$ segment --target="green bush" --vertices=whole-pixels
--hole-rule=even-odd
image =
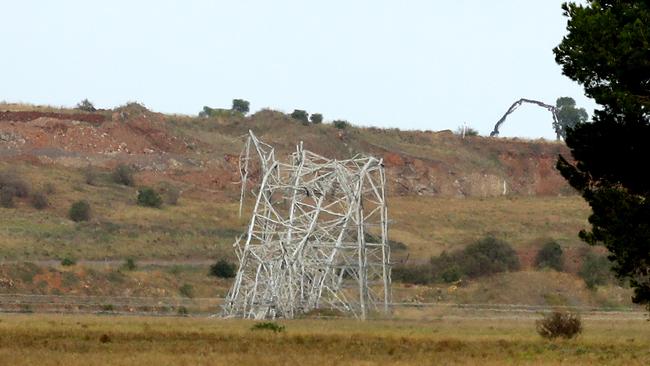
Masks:
[[[245,115],[249,112],[249,107],[250,103],[248,101],[241,99],[233,99],[232,104],[232,108],[231,108],[233,111],[241,113]]]
[[[257,331],[258,330],[267,330],[272,331],[276,333],[280,333],[284,331],[285,331],[285,327],[273,322],[261,322],[254,324],[251,328],[251,330]]]
[[[580,269],[578,273],[581,278],[582,278],[589,289],[593,289],[600,285],[603,285],[607,283],[612,279],[611,262],[604,256],[600,256],[589,252],[584,258]]]
[[[112,176],[114,183],[121,184],[127,186],[134,186],[134,181],[133,172],[132,168],[125,164],[118,164],[114,170]]]
[[[333,126],[338,129],[345,129],[349,127],[350,126],[349,122],[348,122],[344,120],[336,120],[332,122]]]
[[[450,264],[458,264],[463,275],[472,278],[490,275],[501,272],[518,270],[520,266],[519,260],[513,248],[507,243],[492,237],[486,237],[468,246],[463,250],[454,254],[451,258],[442,260],[446,265],[445,270],[438,272],[442,274],[448,269]]]
[[[427,265],[410,265],[403,264],[395,266],[392,270],[392,279],[399,282],[406,283],[418,284],[422,285],[427,284],[433,282],[433,275],[431,270],[431,266]]]
[[[148,187],[142,187],[138,192],[137,201],[138,205],[146,207],[160,208],[162,205],[162,199],[160,195],[152,188]]]
[[[70,208],[68,214],[69,218],[75,222],[88,221],[90,218],[90,207],[89,203],[83,200],[81,200],[73,203]]]
[[[542,319],[536,321],[536,330],[541,336],[548,339],[552,339],[560,337],[567,339],[573,338],[582,332],[582,323],[579,315],[577,314],[566,312],[554,311],[554,312],[544,315]]]
[[[539,251],[536,257],[535,262],[537,268],[549,268],[554,269],[558,271],[562,271],[564,264],[563,253],[562,249],[558,243],[554,241],[550,241],[543,246]]]
[[[183,284],[179,289],[179,293],[183,296],[189,298],[193,298],[194,296],[194,289],[192,285],[185,283],[187,284]]]
[[[311,123],[315,124],[319,124],[323,122],[323,115],[319,113],[313,113],[312,115],[311,113],[310,119]]]
[[[518,257],[510,245],[503,241],[490,237],[485,237],[461,250],[449,253],[443,251],[438,257],[432,257],[428,265],[404,266],[406,265],[396,266],[393,270],[393,278],[397,281],[418,284],[426,284],[434,282],[443,282],[448,283],[455,282],[465,277],[474,278],[490,275],[501,272],[518,270],[520,266]]]
[[[291,118],[295,119],[304,123],[309,123],[309,117],[308,113],[304,110],[300,110],[296,109],[290,114]]]
[[[71,266],[77,264],[76,259],[75,259],[71,257],[66,257],[61,260],[61,265],[64,266]]]
[[[210,266],[209,275],[220,278],[234,278],[236,275],[236,268],[235,264],[231,263],[224,259],[221,259],[214,264]]]
[[[30,198],[31,204],[32,206],[38,210],[41,210],[46,208],[49,206],[49,202],[45,193],[39,191],[32,194]]]
[[[122,266],[122,268],[128,271],[133,271],[137,269],[137,265],[135,260],[132,258],[127,258]]]
[[[87,99],[85,99],[83,100],[77,104],[76,108],[83,111],[90,112],[94,112],[97,110],[96,109],[92,102],[91,102]]]
[[[200,112],[199,113],[199,117],[206,118],[230,117],[236,115],[241,113],[237,112],[231,109],[216,108],[212,108],[207,106],[204,106],[202,111]]]

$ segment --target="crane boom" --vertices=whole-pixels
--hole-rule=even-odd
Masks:
[[[498,136],[499,134],[499,128],[505,121],[508,116],[512,113],[520,106],[524,103],[534,104],[546,109],[551,112],[553,119],[553,126],[556,132],[557,138],[559,141],[560,137],[559,132],[559,123],[557,117],[557,107],[535,100],[522,98],[517,101],[513,103],[507,111],[495,125],[494,130],[490,134],[491,137]]]

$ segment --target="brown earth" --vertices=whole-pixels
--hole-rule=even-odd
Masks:
[[[141,105],[131,104],[114,110],[95,113],[24,111],[0,112],[0,160],[35,160],[42,164],[58,164],[74,167],[90,165],[111,169],[119,163],[131,164],[141,172],[139,176],[150,185],[162,180],[172,180],[196,189],[224,192],[238,190],[239,175],[238,158],[243,136],[250,128],[263,140],[273,145],[279,157],[289,154],[301,139],[311,151],[330,157],[342,158],[361,153],[384,157],[389,193],[395,195],[417,195],[459,197],[490,197],[506,195],[552,195],[573,194],[554,167],[558,153],[569,155],[563,143],[477,137],[462,139],[448,131],[435,132],[351,128],[341,131],[327,125],[303,126],[279,112],[265,110],[248,117],[205,119],[165,115],[149,111]],[[258,178],[254,171],[249,177],[253,182]]]

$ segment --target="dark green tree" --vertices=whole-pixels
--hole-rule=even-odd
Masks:
[[[563,250],[557,242],[553,241],[549,241],[541,248],[536,257],[535,263],[538,268],[550,268],[554,269],[561,272],[564,266],[563,254]]]
[[[576,108],[576,103],[574,99],[570,97],[559,97],[556,102],[557,119],[558,124],[555,128],[558,135],[564,139],[566,139],[567,130],[575,128],[578,124],[585,123],[588,118],[588,114],[584,108]]]
[[[94,104],[87,99],[84,99],[76,105],[76,108],[83,111],[90,112],[95,112],[96,110]]]
[[[290,114],[291,118],[298,120],[304,123],[309,123],[309,114],[304,110],[300,110],[296,109]]]
[[[610,252],[609,259],[613,264],[612,268],[618,278],[628,280],[634,289],[633,301],[646,305],[650,311],[650,181],[643,162],[650,154],[650,81],[650,1],[590,0],[584,5],[569,3],[562,5],[568,20],[568,33],[554,50],[557,62],[561,65],[565,75],[584,86],[586,95],[594,99],[601,107],[593,116],[593,123],[578,124],[575,129],[567,131],[566,142],[571,151],[574,163],[560,156],[557,167],[570,184],[579,191],[592,208],[590,217],[591,229],[582,231],[579,236],[590,245],[604,245]]]
[[[315,124],[319,124],[322,123],[323,119],[323,115],[319,113],[313,113],[312,115],[311,113],[310,119],[311,123]]]
[[[233,99],[232,103],[232,107],[231,109],[236,112],[239,112],[245,115],[249,112],[249,107],[250,103],[248,101],[241,99]]]

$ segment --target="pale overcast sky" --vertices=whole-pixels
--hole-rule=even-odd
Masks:
[[[70,106],[87,97],[101,108],[110,108],[135,99],[155,111],[189,114],[198,113],[204,105],[229,108],[233,97],[250,100],[252,112],[267,107],[290,112],[295,108],[324,114],[326,120],[346,119],[358,125],[430,130],[455,129],[465,121],[486,135],[512,102],[524,96],[553,104],[558,96],[571,96],[592,115],[595,104],[584,96],[582,87],[563,76],[551,52],[566,32],[566,21],[560,8],[562,1],[548,0],[456,0],[450,1],[418,0],[238,1],[176,1],[2,0],[0,67],[0,100]],[[549,112],[533,106],[523,106],[503,126],[501,136],[554,137]]]

